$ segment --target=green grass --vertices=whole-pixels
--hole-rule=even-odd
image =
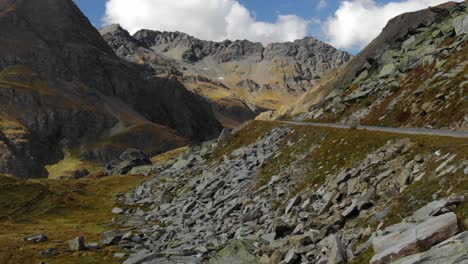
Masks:
[[[365,264],[370,263],[371,260],[374,254],[373,248],[371,246],[370,248],[363,252],[354,259],[348,263],[352,264]]]

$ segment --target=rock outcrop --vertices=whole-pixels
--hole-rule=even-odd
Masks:
[[[176,79],[168,77],[161,78],[151,77],[152,73],[143,67],[120,59],[102,38],[72,1],[47,0],[43,1],[5,0],[0,2],[0,112],[0,172],[24,178],[35,178],[47,176],[44,165],[53,164],[60,160],[67,151],[77,153],[80,158],[103,164],[114,158],[128,147],[140,148],[153,155],[185,144],[189,141],[201,141],[216,137],[221,129],[206,101],[200,97],[190,92]]]

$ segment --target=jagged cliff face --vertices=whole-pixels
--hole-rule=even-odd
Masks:
[[[187,87],[214,102],[221,118],[230,121],[226,123],[239,123],[263,111],[277,109],[283,105],[292,102],[311,87],[325,74],[343,64],[351,58],[350,54],[336,49],[311,37],[286,43],[274,43],[265,47],[260,43],[253,43],[249,41],[228,41],[221,42],[203,41],[181,32],[164,32],[145,30],[138,31],[132,37],[116,24],[101,30],[101,34],[119,56],[151,67],[156,74],[166,73],[182,76],[182,81]],[[235,107],[233,111],[221,111]],[[164,67],[171,64],[174,67]],[[236,115],[242,114],[241,119]]]
[[[78,158],[102,164],[118,155],[127,147],[133,146],[157,153],[185,144],[190,140],[204,140],[217,135],[220,128],[209,107],[202,98],[186,90],[181,83],[173,78],[149,78],[150,72],[144,68],[119,59],[76,6],[70,1],[47,0],[43,1],[1,0],[0,5],[0,144],[1,151],[0,172],[27,178],[43,177],[48,175],[43,165],[59,162],[65,152],[73,152]]]
[[[467,130],[468,105],[466,84],[468,53],[466,44],[468,37],[468,25],[467,4],[464,2],[459,4],[449,3],[433,8],[399,16],[391,20],[378,37],[346,66],[325,77],[322,81],[292,107],[282,114],[295,116],[295,119],[331,122],[347,122],[357,120],[364,124],[386,126],[444,128]]]

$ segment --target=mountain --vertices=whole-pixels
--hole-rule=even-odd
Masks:
[[[211,101],[219,120],[227,126],[236,126],[262,112],[268,110],[274,110],[295,100],[312,86],[325,74],[348,61],[352,56],[312,37],[306,38],[292,42],[268,44],[265,48],[262,44],[243,40],[217,42],[200,40],[187,34],[179,32],[165,32],[146,30],[140,30],[132,36],[118,25],[112,25],[101,30],[103,37],[119,56],[133,62],[146,65],[154,71],[155,75],[164,74],[176,75],[186,87]]]
[[[145,150],[149,154],[155,154],[186,144],[190,141],[202,141],[217,136],[221,128],[205,99],[188,91],[179,81],[171,77],[155,77],[143,67],[120,59],[71,0],[50,0],[38,1],[16,0],[0,0],[0,172],[26,178],[47,177],[45,166],[57,163],[68,154],[84,162],[103,164],[114,158],[129,146]]]
[[[458,4],[450,2],[439,6],[411,13],[407,13],[390,20],[380,35],[346,65],[330,73],[294,104],[279,111],[280,118],[289,118],[322,122],[335,122],[346,123],[357,119],[363,124],[383,126],[439,128],[462,130],[468,130],[468,104],[466,88],[467,64],[468,59],[467,40],[468,22],[466,14],[466,1]]]
[[[182,263],[237,264],[362,263],[379,264],[466,264],[468,259],[468,154],[466,145],[468,132],[430,129],[415,129],[382,127],[377,130],[354,126],[318,125],[314,123],[252,120],[230,132],[224,130],[217,140],[191,144],[150,158],[139,150],[128,149],[101,171],[64,180],[12,178],[0,173],[0,263],[82,263],[171,264]],[[116,26],[110,35],[104,34],[111,47],[132,57],[125,61],[118,59],[114,52],[89,25],[79,30],[79,13],[70,1],[17,1],[0,12],[0,19],[1,47],[16,46],[3,54],[2,63],[15,60],[26,66],[9,66],[0,75],[1,123],[0,164],[21,164],[16,169],[33,170],[44,166],[38,161],[57,159],[47,169],[52,176],[80,162],[87,163],[106,153],[101,146],[128,147],[132,142],[148,153],[189,143],[178,125],[173,129],[149,121],[153,114],[173,116],[187,114],[199,121],[194,104],[209,115],[209,106],[181,86],[177,79],[189,78],[178,61],[155,51]],[[466,43],[468,23],[467,2],[446,4],[399,16],[391,20],[380,36],[352,61],[324,78],[282,117],[344,122],[350,119],[351,112],[358,116],[369,106],[383,104],[389,114],[380,121],[384,126],[396,111],[410,102],[416,108],[429,102],[437,109],[427,113],[438,126],[461,130],[460,115],[466,113]],[[395,126],[418,125],[427,122],[426,115],[418,115],[420,122],[410,114],[406,122],[388,123]],[[59,11],[64,11],[62,19],[46,26],[52,35],[41,32],[38,27]],[[159,64],[142,61],[137,67],[131,62],[144,52]],[[132,95],[139,92],[154,104],[156,113],[145,109],[146,101]],[[171,113],[172,107],[158,100],[157,95],[178,107],[182,113]],[[162,72],[169,84],[160,86],[155,67]],[[74,21],[67,31],[54,31],[54,27],[63,27],[70,18]],[[23,19],[43,12],[42,20]],[[101,81],[99,73],[104,78],[124,83],[116,83]],[[152,85],[155,94],[150,94],[144,85]],[[87,80],[81,71],[93,75]],[[93,80],[103,86],[91,86]],[[4,163],[11,157],[16,163]],[[93,144],[84,139],[98,139]],[[99,138],[93,132],[103,131]]]

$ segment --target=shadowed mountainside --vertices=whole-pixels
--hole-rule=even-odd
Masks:
[[[153,77],[145,68],[119,59],[72,1],[47,0],[43,1],[0,0],[0,145],[2,155],[0,172],[30,178],[47,176],[43,165],[55,163],[62,158],[64,152],[70,152],[84,159],[101,164],[113,158],[129,146],[144,148],[152,155],[186,144],[189,140],[200,141],[214,137],[220,132],[220,126],[205,100],[188,91],[177,79]]]

